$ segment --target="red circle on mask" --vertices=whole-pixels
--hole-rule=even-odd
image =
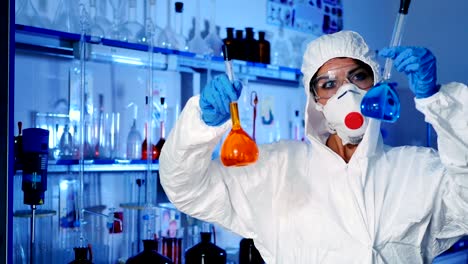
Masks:
[[[363,117],[360,113],[356,112],[352,112],[347,115],[346,116],[344,121],[347,128],[348,127],[350,129],[358,129],[362,126],[364,122],[364,118]]]

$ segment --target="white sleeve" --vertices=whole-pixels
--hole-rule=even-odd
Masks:
[[[439,187],[430,227],[430,231],[432,239],[432,247],[435,255],[446,249],[462,236],[468,234],[468,87],[460,83],[451,83],[442,86],[440,91],[429,98],[421,99],[415,99],[417,109],[425,115],[425,120],[433,126],[438,136],[438,147],[440,159],[445,168],[445,173],[444,178]]]
[[[196,218],[209,222],[216,223],[245,237],[253,237],[252,197],[254,185],[250,179],[261,179],[266,178],[261,171],[259,163],[245,167],[224,167],[219,160],[212,160],[212,152],[223,136],[231,127],[231,121],[216,127],[206,125],[201,118],[201,111],[199,105],[199,96],[195,96],[188,101],[177,122],[167,139],[161,153],[159,166],[161,183],[170,201],[181,211]]]

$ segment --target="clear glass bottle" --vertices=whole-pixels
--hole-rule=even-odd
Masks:
[[[290,40],[285,37],[283,22],[280,20],[280,25],[277,32],[274,36],[271,42],[271,64],[273,65],[280,66],[293,67],[294,62],[291,58],[290,54],[292,54],[293,49]]]
[[[158,39],[162,32],[162,28],[161,27],[157,25],[157,5],[156,0],[149,0],[148,3],[148,10],[146,22],[146,30],[152,30],[151,35],[152,39],[152,43],[150,43],[154,46],[158,46]]]
[[[70,134],[69,124],[66,124],[64,128],[63,133],[60,139],[59,146],[59,155],[60,159],[69,159],[73,158],[74,152],[74,147],[73,142],[74,144],[73,138],[71,132]]]
[[[197,0],[196,4],[196,14],[194,28],[194,33],[193,37],[188,43],[188,45],[189,51],[194,53],[201,54],[208,54],[210,53],[210,49],[207,44],[201,36],[200,27],[200,22],[201,18],[200,13],[200,0]]]
[[[187,40],[184,34],[183,27],[184,20],[183,19],[183,2],[175,2],[174,8],[175,8],[174,22],[175,36],[175,37],[177,41],[177,45],[176,49],[177,49],[181,51],[188,51]]]
[[[95,6],[96,10],[95,21],[98,26],[104,31],[104,36],[102,36],[109,39],[110,35],[112,28],[112,22],[107,16],[108,0],[99,0],[101,1],[94,0],[90,0],[90,10],[91,8],[91,1],[95,1],[96,5]]]
[[[137,8],[137,0],[128,0],[128,4],[127,21],[119,27],[119,33],[118,40],[135,43],[140,43],[144,44],[147,43],[146,32],[145,28],[142,23],[137,20],[137,14],[136,16]]]
[[[132,103],[132,104],[128,105],[134,107],[134,111],[133,122],[127,137],[127,159],[132,160],[134,160],[141,159],[141,152],[142,138],[140,133],[137,128],[137,121],[138,109],[136,105]]]
[[[211,13],[210,26],[209,33],[204,39],[207,45],[211,50],[213,56],[222,56],[222,50],[223,42],[218,33],[216,25],[216,0],[211,0]]]
[[[157,43],[158,46],[163,48],[177,50],[178,48],[178,44],[177,40],[176,35],[172,27],[172,15],[171,0],[167,0],[167,6],[166,4],[167,10],[166,9],[167,16],[166,25],[163,30],[159,36]]]
[[[97,13],[96,0],[90,0],[89,5],[90,3],[90,22],[89,35],[93,38],[95,38],[94,41],[99,42],[99,40],[105,36],[105,32],[104,30],[98,22],[97,19]]]
[[[125,0],[109,0],[112,8],[112,25],[111,30],[108,35],[111,39],[120,40],[121,35],[120,28],[120,27],[123,22],[123,13],[122,11],[124,7]],[[124,34],[128,34],[127,32]]]

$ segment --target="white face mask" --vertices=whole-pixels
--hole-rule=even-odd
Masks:
[[[340,87],[335,95],[332,96],[327,102],[325,106],[318,103],[316,105],[316,110],[323,112],[325,118],[327,122],[328,128],[330,133],[334,134],[336,133],[342,139],[343,145],[350,144],[356,145],[360,143],[363,137],[368,124],[368,119],[361,114],[360,105],[363,97],[366,91],[359,89],[356,85],[347,83]]]

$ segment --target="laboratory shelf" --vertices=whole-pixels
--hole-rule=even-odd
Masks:
[[[101,160],[84,160],[83,165],[83,170],[88,173],[89,172],[132,172],[145,171],[149,168],[148,164],[146,160],[131,160],[109,159],[103,159]],[[80,160],[56,160],[58,161],[51,160],[48,164],[48,172],[54,173],[71,172],[79,172],[81,168]],[[159,169],[159,162],[160,161],[156,160],[151,163],[151,170],[155,171]]]
[[[70,33],[48,29],[16,24],[15,31],[15,35],[16,49],[20,49],[28,52],[33,52],[73,58],[80,58],[80,34]],[[92,37],[85,35],[84,37],[86,44],[84,57],[88,60],[102,61],[122,63],[141,66],[148,65],[148,57],[149,46],[145,44],[133,43],[103,38]],[[205,55],[157,47],[153,47],[153,67],[157,69],[179,71],[186,71],[187,68],[209,70],[224,72],[224,62],[222,57]],[[266,79],[290,82],[297,84],[301,73],[300,69],[235,60],[233,62],[234,71],[242,77],[253,79]]]

